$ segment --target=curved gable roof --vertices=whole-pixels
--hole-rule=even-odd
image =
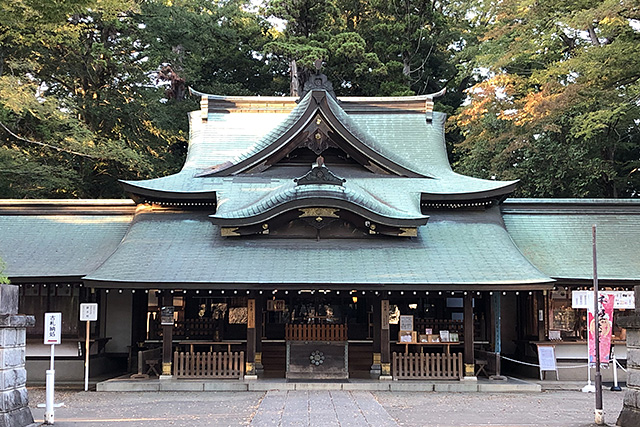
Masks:
[[[375,171],[382,171],[397,175],[411,177],[432,177],[411,166],[406,162],[358,126],[328,93],[323,90],[313,90],[307,94],[291,112],[287,118],[243,153],[230,161],[226,162],[200,174],[199,177],[229,175],[250,171],[257,172],[268,168],[268,160],[274,157],[282,156],[300,144],[293,140],[300,135],[316,116],[321,116],[328,124],[331,131],[338,135],[345,151],[369,169]]]
[[[355,213],[367,219],[386,225],[394,227],[413,227],[427,224],[428,217],[419,213],[408,212],[384,203],[365,191],[360,191],[342,186],[321,184],[297,185],[289,184],[270,194],[256,203],[242,209],[229,211],[222,209],[217,213],[209,216],[214,224],[225,226],[240,226],[253,225],[271,219],[289,210],[311,207],[324,207],[344,209]]]

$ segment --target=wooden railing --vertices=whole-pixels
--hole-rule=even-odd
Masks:
[[[242,378],[244,374],[245,363],[243,350],[242,352],[198,352],[192,353],[178,352],[174,352],[173,371],[173,375],[177,378]]]
[[[327,324],[288,324],[286,327],[286,340],[295,341],[347,341],[347,325]]]
[[[437,353],[433,354],[425,353],[398,353],[394,352],[392,359],[392,374],[394,379],[462,379],[464,374],[462,353],[445,354]]]

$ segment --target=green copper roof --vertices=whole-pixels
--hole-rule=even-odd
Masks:
[[[112,254],[125,234],[133,217],[134,204],[130,201],[94,201],[90,204],[82,201],[34,201],[40,204],[31,203],[26,205],[21,201],[1,201],[0,206],[0,257],[6,264],[5,274],[12,280],[17,282],[35,279],[67,278],[76,280],[95,269]],[[117,209],[115,212],[109,209],[115,205]]]
[[[272,145],[297,122],[298,122],[309,107],[312,99],[310,92],[286,117],[283,121],[272,123],[272,128],[268,133],[256,141],[243,151],[234,157],[219,165],[210,165],[212,172],[223,172],[227,167],[238,164],[248,160]],[[252,125],[246,121],[243,126],[247,127]]]
[[[183,171],[177,174],[161,178],[142,181],[123,181],[126,191],[136,194],[146,195],[152,200],[160,194],[177,199],[187,199],[188,193],[194,198],[200,194],[204,198],[214,199],[207,193],[215,193],[218,200],[224,200],[229,206],[224,208],[237,210],[257,202],[268,193],[275,192],[281,187],[289,184],[295,178],[303,175],[308,171],[308,167],[281,167],[275,166],[260,174],[242,174],[231,177],[209,177],[193,178],[193,171]],[[457,197],[462,198],[482,198],[503,194],[513,190],[516,182],[493,181],[474,178],[449,172],[445,178],[432,179],[395,177],[386,175],[377,175],[353,166],[326,165],[335,173],[341,177],[348,179],[349,185],[360,189],[401,210],[410,211],[419,210],[420,195],[432,199]]]
[[[540,270],[552,277],[560,279],[582,279],[591,280],[593,276],[592,249],[592,224],[597,226],[598,275],[600,279],[619,280],[640,280],[640,200],[520,199],[508,199],[503,206],[504,221],[508,230],[514,241],[524,255]]]
[[[457,174],[452,171],[448,161],[444,137],[445,114],[439,113],[427,114],[413,110],[399,111],[381,108],[366,109],[361,101],[360,109],[343,109],[330,95],[319,101],[312,99],[314,92],[310,92],[289,114],[278,111],[241,110],[230,112],[210,111],[205,122],[196,114],[192,114],[189,152],[183,170],[176,175],[144,181],[125,181],[125,189],[131,193],[161,199],[160,193],[166,193],[164,199],[214,198],[213,193],[222,192],[218,199],[240,197],[239,205],[250,205],[243,194],[231,194],[234,190],[217,176],[201,176],[216,170],[223,176],[226,168],[259,157],[261,152],[275,149],[271,144],[276,144],[294,126],[301,126],[299,122],[303,116],[313,117],[308,112],[316,102],[327,103],[325,108],[337,119],[335,132],[347,133],[357,140],[354,144],[390,161],[391,170],[396,165],[428,178],[414,177],[397,181],[398,176],[347,170],[351,181],[372,194],[385,193],[387,187],[397,188],[401,184],[408,192],[423,194],[426,200],[500,197],[513,191],[517,181],[504,182],[478,179]],[[277,179],[282,185],[300,174],[293,168],[279,168],[275,165],[260,173],[242,173],[235,176],[247,175],[258,193],[277,186]],[[328,164],[329,169],[335,170],[340,166]],[[397,205],[392,199],[389,204]]]
[[[215,215],[210,217],[220,221],[213,221],[220,225],[227,223],[235,224],[234,220],[243,220],[242,225],[252,225],[272,218],[286,210],[304,207],[343,207],[347,209],[354,208],[365,218],[391,226],[413,226],[426,224],[428,217],[421,214],[419,209],[414,208],[409,212],[384,203],[374,196],[359,188],[348,183],[344,186],[321,184],[297,185],[292,182],[286,184],[249,206],[238,210],[230,210],[223,204]],[[316,200],[322,199],[321,204]]]
[[[91,286],[124,286],[256,288],[260,286],[318,288],[364,286],[373,289],[497,289],[546,288],[552,281],[532,266],[518,251],[503,227],[497,209],[486,211],[452,213],[432,212],[429,225],[419,228],[418,237],[398,239],[378,236],[366,239],[281,239],[264,237],[221,238],[218,227],[210,222],[206,213],[155,212],[139,210],[131,228],[118,249],[103,265],[84,279]]]

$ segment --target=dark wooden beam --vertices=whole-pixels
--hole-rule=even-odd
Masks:
[[[256,374],[255,366],[256,344],[256,300],[250,297],[247,301],[247,347],[245,376],[255,376]]]
[[[373,343],[372,348],[373,356],[372,365],[370,371],[372,378],[378,378],[381,374],[381,319],[381,302],[379,297],[375,297],[372,305],[373,309],[372,317],[373,325],[373,335],[372,333]]]
[[[380,338],[381,372],[381,379],[383,378],[387,379],[391,377],[391,368],[390,345],[389,313],[389,300],[381,300],[380,305],[380,316],[381,326],[380,331],[381,338]]]
[[[464,297],[464,319],[463,323],[464,333],[464,355],[465,377],[474,376],[475,374],[474,338],[473,303],[472,293],[468,292]]]
[[[163,322],[162,328],[163,332],[163,342],[162,365],[162,376],[172,376],[172,354],[173,350],[172,346],[173,334],[173,320],[171,323],[167,324],[169,322]],[[166,290],[163,294],[163,308],[167,307],[171,307],[171,313],[173,313],[173,294]],[[161,321],[162,319],[162,312],[161,314]]]

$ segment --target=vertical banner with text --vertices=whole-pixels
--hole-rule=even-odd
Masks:
[[[609,364],[610,351],[613,326],[613,319],[614,295],[600,292],[598,298],[599,334],[600,360],[601,364]],[[589,349],[589,364],[594,366],[596,362],[595,351],[595,316],[592,310],[588,309],[589,341],[588,345]]]

